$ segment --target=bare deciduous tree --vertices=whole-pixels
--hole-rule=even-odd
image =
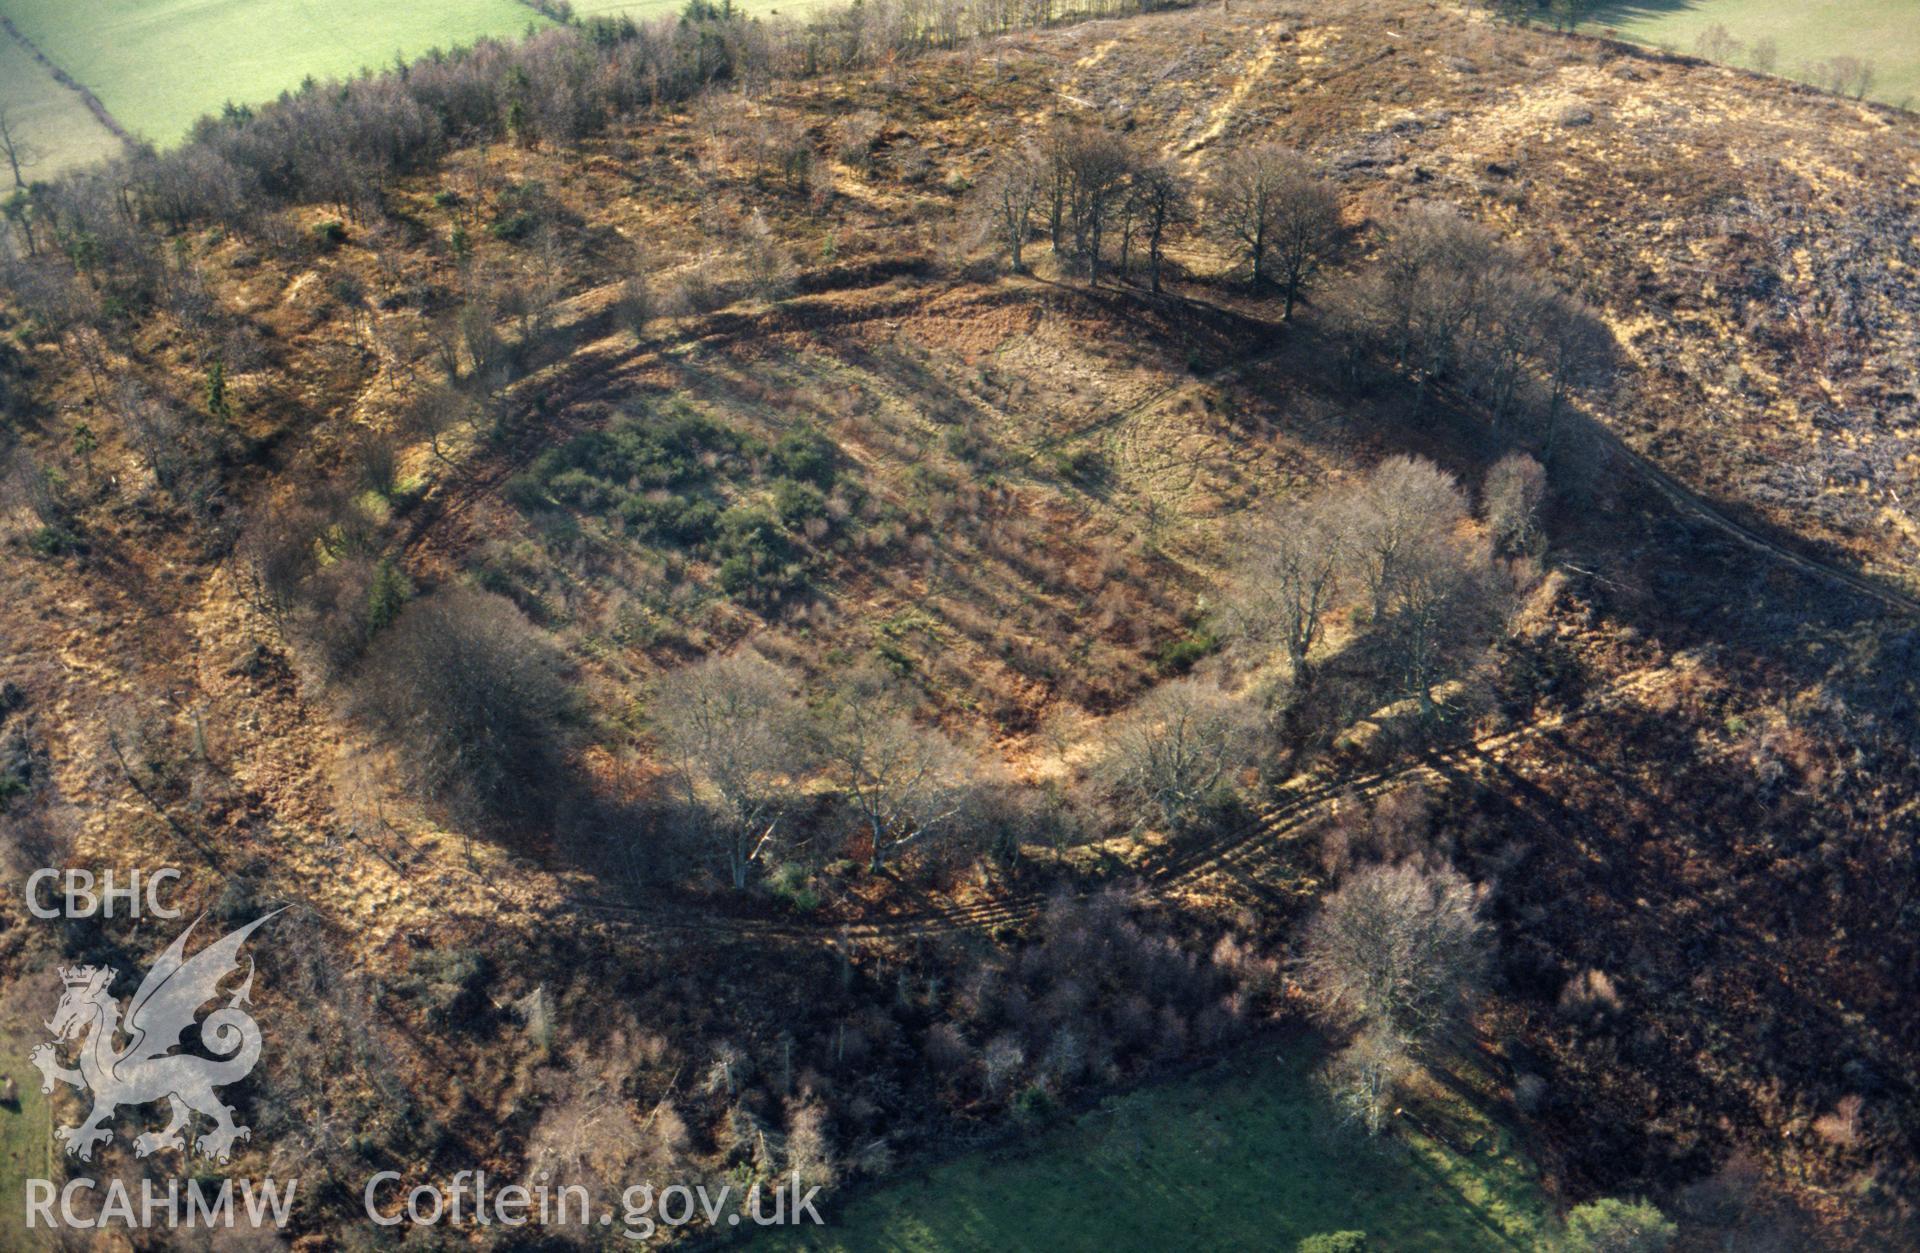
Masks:
[[[1489,965],[1492,931],[1479,916],[1486,892],[1449,867],[1427,870],[1410,863],[1362,869],[1328,897],[1306,931],[1301,962],[1305,979],[1328,1015],[1336,1021],[1378,1031],[1407,1047],[1430,1040],[1469,1006],[1479,990]]]
[[[457,469],[447,449],[447,440],[458,427],[472,421],[472,416],[479,408],[478,404],[453,386],[433,384],[410,398],[401,416],[401,427],[414,437],[425,440],[433,457],[448,469]]]
[[[1423,391],[1433,381],[1448,374],[1462,354],[1464,332],[1474,325],[1481,287],[1507,263],[1493,235],[1446,205],[1415,205],[1397,218],[1382,245],[1380,263],[1369,281],[1368,297],[1387,352],[1402,366],[1414,372]]]
[[[1080,126],[1057,128],[1049,138],[1048,166],[1052,203],[1054,246],[1060,261],[1084,274],[1090,285],[1098,285],[1104,258],[1105,240],[1113,218],[1124,206],[1133,159],[1132,151],[1121,135],[1104,129]]]
[[[1340,237],[1340,205],[1334,190],[1300,157],[1283,168],[1275,189],[1269,235],[1274,276],[1284,294],[1284,317],[1290,319],[1300,297],[1338,244]]]
[[[27,184],[23,174],[23,169],[38,163],[42,155],[41,150],[21,137],[18,121],[4,106],[0,106],[0,154],[7,161],[16,190],[25,188]]]
[[[200,519],[209,518],[223,495],[222,459],[231,450],[226,428],[175,407],[139,384],[138,379],[122,378],[108,400],[129,444],[136,449],[152,474],[155,484]]]
[[[1255,711],[1208,680],[1191,676],[1160,685],[1117,719],[1097,775],[1113,792],[1155,814],[1168,830],[1177,830],[1219,793],[1251,759],[1258,725]]]
[[[1704,28],[1696,38],[1695,48],[1698,54],[1705,59],[1722,63],[1729,63],[1737,57],[1744,44],[1722,23],[1713,23]]]
[[[1302,154],[1278,145],[1266,144],[1233,152],[1215,171],[1207,202],[1215,229],[1233,247],[1257,288],[1270,279],[1282,285],[1288,317],[1314,271],[1328,255],[1338,235],[1338,199]]]
[[[1385,1127],[1392,1110],[1393,1089],[1410,1065],[1402,1044],[1385,1031],[1371,1028],[1360,1031],[1351,1043],[1334,1055],[1319,1075],[1343,1122],[1359,1126],[1369,1136],[1377,1136]]]
[[[1131,225],[1140,235],[1146,247],[1151,291],[1160,293],[1166,237],[1173,226],[1185,220],[1189,212],[1188,194],[1184,181],[1163,161],[1148,158],[1134,172],[1129,193],[1129,217]]]
[[[833,130],[834,153],[842,162],[864,175],[871,173],[874,163],[874,150],[885,130],[886,122],[880,114],[872,110],[863,110],[838,120]]]
[[[759,298],[771,300],[786,295],[791,289],[795,272],[793,261],[761,211],[755,209],[744,224],[740,236],[739,254],[753,292]]]
[[[1348,498],[1339,525],[1349,562],[1366,586],[1375,620],[1385,617],[1413,551],[1435,537],[1449,534],[1468,516],[1467,499],[1452,476],[1424,459],[1397,456],[1380,463]]]
[[[1465,366],[1463,384],[1488,406],[1493,423],[1498,426],[1510,418],[1528,395],[1532,381],[1531,368],[1543,353],[1559,293],[1550,285],[1518,267],[1503,264],[1495,267],[1477,292],[1478,299],[1466,311],[1470,322],[1459,332],[1463,347],[1457,355]]]
[[[386,628],[352,678],[352,706],[406,757],[419,792],[478,819],[529,820],[540,818],[554,803],[561,766],[560,726],[571,702],[559,654],[506,598],[472,588],[453,588],[413,602]]]
[[[1334,603],[1343,553],[1340,534],[1329,518],[1333,511],[1326,501],[1284,506],[1253,525],[1243,544],[1244,557],[1236,571],[1234,592],[1228,602],[1229,618],[1239,636],[1257,646],[1282,648],[1298,681],[1307,681],[1310,656]]]
[[[253,515],[235,541],[237,571],[255,608],[265,615],[276,631],[286,636],[303,584],[315,567],[319,553],[314,538],[317,527],[303,508],[264,508]]]
[[[1540,358],[1549,389],[1546,412],[1543,416],[1546,449],[1551,454],[1560,436],[1560,420],[1570,395],[1579,388],[1609,388],[1620,365],[1620,351],[1612,333],[1596,310],[1576,297],[1559,294],[1544,309]]]
[[[1804,72],[1804,76],[1814,79],[1836,94],[1862,99],[1870,91],[1877,76],[1877,69],[1873,61],[1849,55],[1840,55],[1827,60],[1810,64]]]
[[[810,764],[802,710],[781,670],[750,651],[708,659],[671,671],[657,683],[649,705],[654,738],[702,842],[717,853],[734,888],[743,888],[795,797],[795,782]]]
[[[1491,540],[1502,550],[1516,553],[1529,551],[1538,535],[1538,513],[1546,493],[1546,473],[1537,460],[1523,453],[1512,453],[1497,462],[1488,471],[1482,490],[1482,512]]]
[[[836,1180],[838,1172],[828,1132],[828,1111],[819,1101],[790,1102],[785,1143],[786,1167],[807,1185],[831,1186]]]
[[[652,287],[644,276],[636,274],[624,279],[612,310],[616,322],[638,337],[643,335],[647,326],[658,313],[660,303]]]
[[[1481,658],[1507,616],[1509,591],[1499,585],[1484,538],[1451,534],[1425,537],[1402,554],[1384,627],[1401,668],[1402,690],[1418,702],[1422,718],[1433,718],[1437,708],[1433,690],[1438,684],[1468,668],[1475,658]]]
[[[822,707],[819,728],[825,754],[871,838],[870,868],[877,873],[888,855],[957,824],[972,797],[970,757],[936,730],[915,723],[888,674],[873,666],[854,672]]]
[[[1017,273],[1025,272],[1024,246],[1031,234],[1033,216],[1041,201],[1044,166],[1037,154],[1029,148],[1024,148],[1003,161],[981,185],[978,203],[992,232],[1007,252],[1012,269]]]

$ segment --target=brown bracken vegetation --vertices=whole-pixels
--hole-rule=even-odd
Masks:
[[[280,1034],[246,1094],[258,1132],[236,1170],[322,1162],[334,1181],[301,1220],[327,1230],[374,1161],[618,1185],[793,1168],[823,1183],[874,1175],[1062,1096],[1133,1081],[1294,1018],[1337,1032],[1343,1105],[1380,1130],[1405,1066],[1499,1080],[1471,1094],[1521,1131],[1560,1197],[1654,1196],[1691,1239],[1884,1247],[1911,1234],[1920,1054],[1915,617],[1920,128],[1910,116],[1739,73],[1402,0],[1314,6],[1268,1],[1057,24],[983,4],[920,20],[874,4],[800,28],[706,16],[652,29],[595,22],[205,122],[187,147],[41,188],[10,206],[0,264],[1,810],[12,865],[183,866],[189,903],[231,920],[292,900],[256,992]],[[120,921],[42,924],[5,899],[0,954],[8,980],[44,980],[56,961],[143,963],[149,942]],[[1387,934],[1422,952],[1396,967],[1356,938]]]

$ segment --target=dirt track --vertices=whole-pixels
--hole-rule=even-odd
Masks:
[[[1420,760],[1399,767],[1317,780],[1308,775],[1285,789],[1253,821],[1205,840],[1172,848],[1138,868],[1138,889],[1160,895],[1195,886],[1217,873],[1229,873],[1260,896],[1270,894],[1244,876],[1276,845],[1293,837],[1336,802],[1368,799],[1410,782],[1446,782],[1445,766],[1491,761],[1542,736],[1607,713],[1656,681],[1658,673],[1642,671],[1625,675],[1588,700],[1582,708],[1432,751]],[[1032,891],[969,906],[935,906],[862,922],[737,918],[644,908],[590,897],[573,897],[567,903],[599,914],[628,931],[697,931],[710,936],[802,940],[825,938],[840,940],[911,939],[1025,923],[1039,916],[1056,893]],[[1113,886],[1083,889],[1079,896]]]

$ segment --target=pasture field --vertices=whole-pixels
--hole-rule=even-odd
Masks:
[[[409,57],[487,36],[512,36],[547,20],[515,0],[438,0],[431,4],[397,4],[387,0],[99,0],[83,5],[67,0],[0,0],[0,9],[54,62],[94,92],[127,131],[166,145],[180,139],[200,115],[218,110],[225,101],[260,102],[298,85],[303,77],[348,76],[364,67],[389,65],[397,54]]]
[[[0,33],[0,108],[5,110],[19,140],[37,151],[39,159],[22,173],[28,180],[50,178],[64,170],[112,155],[120,143],[83,104],[78,93],[52,79],[50,72],[16,41]],[[11,192],[13,183],[9,172],[0,166],[0,196]]]
[[[1817,81],[1819,75],[1806,73],[1807,64],[1845,55],[1872,62],[1876,72],[1868,98],[1907,107],[1920,103],[1920,12],[1911,0],[1626,0],[1603,7],[1584,29],[1599,31],[1609,29],[1630,40],[1687,54],[1695,54],[1701,31],[1720,24],[1742,45],[1727,62],[1752,69],[1752,48],[1762,40],[1772,38],[1779,52],[1774,74]]]
[[[127,131],[165,145],[181,139],[196,119],[228,102],[258,103],[296,86],[305,77],[339,77],[486,36],[514,36],[549,20],[517,0],[437,0],[431,4],[397,4],[384,0],[109,0],[79,6],[68,0],[0,0],[0,10],[57,65],[92,90]],[[47,154],[41,176],[111,154],[118,144],[78,100],[11,39],[0,52],[0,96]],[[574,7],[581,16],[625,14],[643,21],[677,14],[685,0],[584,0]],[[819,0],[735,0],[747,12],[799,16]]]
[[[26,1030],[3,1026],[0,1035],[0,1073],[10,1074],[17,1084],[18,1100],[12,1104],[0,1103],[0,1199],[0,1248],[27,1249],[42,1246],[25,1228],[24,1196],[26,1178],[51,1178],[53,1146],[48,1098],[41,1093],[41,1074],[26,1063],[31,1048],[42,1038]]]
[[[1472,1151],[1458,1152],[1420,1134],[1379,1144],[1329,1143],[1323,1131],[1329,1116],[1312,1077],[1319,1051],[1303,1043],[1252,1050],[1208,1071],[1108,1100],[1011,1150],[966,1155],[915,1173],[826,1211],[826,1227],[770,1232],[754,1248],[952,1253],[1023,1247],[1097,1252],[1125,1248],[1261,1248],[1289,1251],[1309,1235],[1364,1230],[1369,1250],[1505,1250],[1543,1247],[1554,1229],[1548,1205],[1506,1132],[1453,1099],[1422,1103],[1421,1118]]]

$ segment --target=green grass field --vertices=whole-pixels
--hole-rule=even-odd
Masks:
[[[390,65],[396,53],[411,56],[490,35],[514,35],[546,20],[514,0],[435,0],[431,3],[398,3],[393,0],[88,0],[0,0],[0,7],[47,56],[94,92],[128,131],[167,144],[180,138],[200,115],[218,110],[225,101],[260,102],[298,85],[303,77],[347,76],[365,67]]]
[[[22,173],[27,179],[50,178],[67,168],[109,156],[119,149],[119,142],[82,103],[78,93],[54,81],[47,70],[16,42],[0,33],[0,102],[20,140],[38,151],[39,159]],[[0,166],[0,196],[12,191],[11,174]]]
[[[515,0],[87,0],[0,0],[0,10],[66,72],[87,85],[127,130],[166,145],[180,139],[198,118],[229,101],[256,105],[298,85],[303,77],[341,77],[456,44],[468,44],[483,35],[512,36],[548,20]],[[48,155],[36,173],[42,177],[111,153],[118,146],[80,102],[11,40],[0,40],[0,97]],[[643,21],[680,12],[685,0],[583,0],[574,7],[581,16],[626,13]],[[746,12],[800,15],[821,0],[734,0]]]
[[[1603,7],[1586,28],[1597,31],[1610,28],[1632,41],[1693,55],[1702,30],[1719,23],[1745,46],[1730,62],[1750,68],[1750,49],[1761,39],[1773,38],[1780,53],[1774,73],[1802,78],[1804,64],[1844,55],[1871,61],[1877,70],[1870,98],[1893,104],[1920,105],[1920,5],[1914,0],[1628,0]]]
[[[165,145],[180,139],[196,119],[230,101],[258,104],[296,86],[305,77],[342,77],[441,47],[469,43],[483,36],[511,36],[548,21],[516,0],[166,0],[0,0],[0,9],[52,60],[91,89],[126,130]],[[28,123],[35,142],[48,152],[41,176],[109,154],[117,145],[68,88],[63,88],[11,40],[0,51],[0,99]],[[644,21],[677,13],[685,0],[584,0],[575,7],[580,16],[626,14]],[[800,15],[820,0],[735,0],[746,12]]]
[[[47,1099],[41,1092],[41,1074],[27,1064],[27,1054],[37,1039],[0,1030],[0,1073],[11,1074],[19,1088],[18,1108],[0,1105],[0,1249],[28,1249],[41,1247],[44,1240],[28,1234],[25,1224],[25,1181],[28,1177],[51,1178],[53,1144]]]
[[[1529,1250],[1545,1246],[1553,1221],[1528,1165],[1502,1130],[1464,1108],[1448,1107],[1449,1119],[1485,1143],[1465,1157],[1421,1136],[1377,1149],[1332,1150],[1313,1130],[1327,1116],[1310,1080],[1317,1053],[1303,1044],[1276,1055],[1271,1047],[1205,1073],[1106,1101],[1097,1109],[1043,1133],[1021,1150],[956,1158],[830,1209],[826,1228],[768,1233],[755,1248],[935,1253],[1016,1248],[1101,1251],[1140,1248],[1259,1248],[1288,1253],[1307,1235],[1340,1230],[1364,1230],[1370,1251]]]

